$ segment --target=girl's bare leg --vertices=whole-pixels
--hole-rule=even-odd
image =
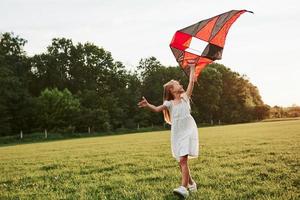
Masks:
[[[180,161],[179,162],[181,170],[182,176],[182,181],[181,185],[185,187],[187,187],[187,186],[189,182],[190,176],[190,172],[188,166],[187,159],[188,161],[188,157],[187,155],[185,156],[180,157]]]
[[[192,185],[193,184],[193,180],[191,176],[191,174],[188,166],[189,174],[189,184]]]
[[[191,176],[191,174],[188,166],[189,173],[189,179],[188,183],[191,185],[193,184],[193,180]],[[180,163],[179,161],[179,165],[181,173],[182,173],[182,168]],[[188,163],[186,164],[188,165]]]

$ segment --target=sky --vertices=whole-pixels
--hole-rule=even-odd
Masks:
[[[239,1],[233,0],[144,0],[30,0],[1,0],[0,13],[0,32],[13,32],[28,41],[24,49],[29,56],[45,52],[47,47],[53,38],[64,37],[72,39],[74,43],[80,43],[91,42],[111,52],[114,59],[120,61],[129,69],[135,69],[140,59],[155,56],[164,66],[177,66],[176,61],[169,47],[170,42],[175,31],[202,20],[232,10],[248,9],[255,14],[245,13],[235,22],[229,31],[223,52],[222,60],[216,61],[249,78],[250,82],[257,86],[264,102],[269,105],[289,106],[293,104],[300,105],[300,65],[298,57],[300,53],[300,1],[294,0],[264,0]]]

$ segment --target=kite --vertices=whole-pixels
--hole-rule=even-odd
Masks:
[[[195,76],[198,77],[207,64],[211,63],[215,60],[219,60],[222,58],[222,54],[227,34],[231,26],[236,20],[240,15],[246,12],[253,13],[252,11],[244,10],[233,10],[226,12],[208,19],[203,20],[187,27],[177,31],[174,35],[170,44],[170,47],[176,59],[180,66],[186,74],[189,74],[189,70],[188,63],[192,62],[195,63]]]

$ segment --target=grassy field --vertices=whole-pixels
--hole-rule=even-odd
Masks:
[[[170,131],[123,135],[65,140],[61,141],[7,146],[0,147],[0,199],[114,199],[118,200],[127,199],[176,199],[171,191],[180,184],[180,176],[178,164],[171,156],[170,149]],[[189,161],[192,175],[198,184],[199,189],[197,193],[191,195],[188,199],[300,199],[300,120],[285,121],[222,126],[205,128],[200,128],[200,157]]]

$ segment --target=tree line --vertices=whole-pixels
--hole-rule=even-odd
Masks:
[[[161,113],[154,113],[137,108],[137,103],[143,95],[153,104],[158,105],[162,103],[163,84],[172,79],[179,80],[183,85],[187,85],[188,78],[178,66],[164,66],[154,57],[142,58],[134,70],[128,70],[121,62],[114,60],[110,52],[89,42],[74,44],[71,39],[61,38],[54,38],[44,53],[28,56],[24,49],[27,41],[12,33],[1,33],[0,40],[0,135],[12,135],[21,132],[28,133],[45,131],[68,133],[93,131],[97,132],[124,129],[136,129],[137,127],[162,126],[164,122]],[[253,85],[245,75],[241,75],[218,63],[213,63],[204,69],[195,87],[192,98],[192,113],[197,123],[236,123],[247,122],[264,119],[269,116],[270,106],[264,104],[257,87]]]

